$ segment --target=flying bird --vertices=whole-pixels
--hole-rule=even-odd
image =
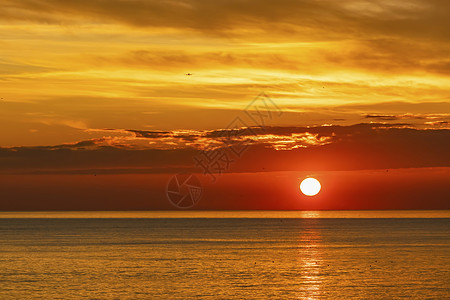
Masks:
[[[189,76],[194,75],[191,73],[187,73],[184,75]]]

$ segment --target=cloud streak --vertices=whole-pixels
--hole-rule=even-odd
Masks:
[[[9,20],[31,20],[43,22],[63,22],[65,17],[89,19],[101,19],[105,21],[120,22],[134,26],[147,27],[187,28],[207,32],[227,32],[234,29],[256,24],[265,30],[277,30],[292,34],[300,29],[316,28],[325,32],[330,30],[342,33],[355,26],[374,33],[384,32],[414,36],[423,35],[430,36],[430,32],[443,39],[448,39],[449,22],[447,17],[450,5],[443,0],[398,2],[382,1],[344,1],[338,2],[329,0],[319,1],[305,0],[301,1],[283,0],[278,2],[253,0],[249,1],[236,0],[226,1],[216,1],[196,0],[151,1],[133,0],[125,1],[115,0],[109,1],[107,5],[101,0],[69,0],[65,1],[45,0],[36,1],[32,0],[16,1],[6,0],[3,4],[1,16]],[[356,29],[352,34],[357,35]]]
[[[233,145],[222,133],[226,132],[232,136],[234,143],[251,147],[232,167],[231,172],[259,172],[264,171],[372,169],[419,167],[450,167],[448,152],[450,148],[450,129],[432,129],[422,130],[405,128],[405,124],[387,124],[375,123],[349,126],[290,127],[268,127],[264,133],[257,135],[252,135],[243,130],[197,131],[170,132],[130,130],[135,136],[119,137],[108,137],[54,146],[0,148],[0,158],[2,162],[2,173],[72,173],[94,172],[113,173],[117,172],[158,173],[170,173],[177,169],[181,171],[192,171],[196,169],[193,159],[202,150],[226,148]]]

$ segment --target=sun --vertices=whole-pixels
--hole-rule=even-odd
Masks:
[[[300,185],[300,189],[303,194],[307,196],[314,196],[318,194],[321,189],[321,185],[319,181],[317,179],[310,177],[303,180]]]

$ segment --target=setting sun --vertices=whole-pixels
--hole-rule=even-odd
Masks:
[[[307,178],[303,180],[300,185],[300,189],[303,194],[307,196],[314,196],[318,194],[321,188],[321,184],[320,183],[317,179],[313,178]]]
[[[387,298],[450,299],[450,222],[450,1],[441,0],[222,0],[0,0],[0,299],[127,299],[319,299]]]

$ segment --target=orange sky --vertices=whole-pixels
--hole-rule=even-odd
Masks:
[[[448,154],[450,147],[450,2],[441,0],[387,1],[345,0],[218,1],[88,0],[3,0],[0,15],[0,174],[89,174],[93,172],[108,174],[149,173],[167,174],[196,169],[192,157],[200,150],[223,145],[220,134],[239,127],[232,123],[239,117],[241,127],[258,125],[243,110],[263,91],[278,107],[269,107],[274,116],[265,119],[266,131],[236,137],[237,142],[251,146],[250,155],[236,161],[228,171],[238,173],[295,171],[299,172],[410,168],[421,174],[420,168],[450,168]],[[439,194],[442,199],[450,197],[450,191],[443,189]]]

